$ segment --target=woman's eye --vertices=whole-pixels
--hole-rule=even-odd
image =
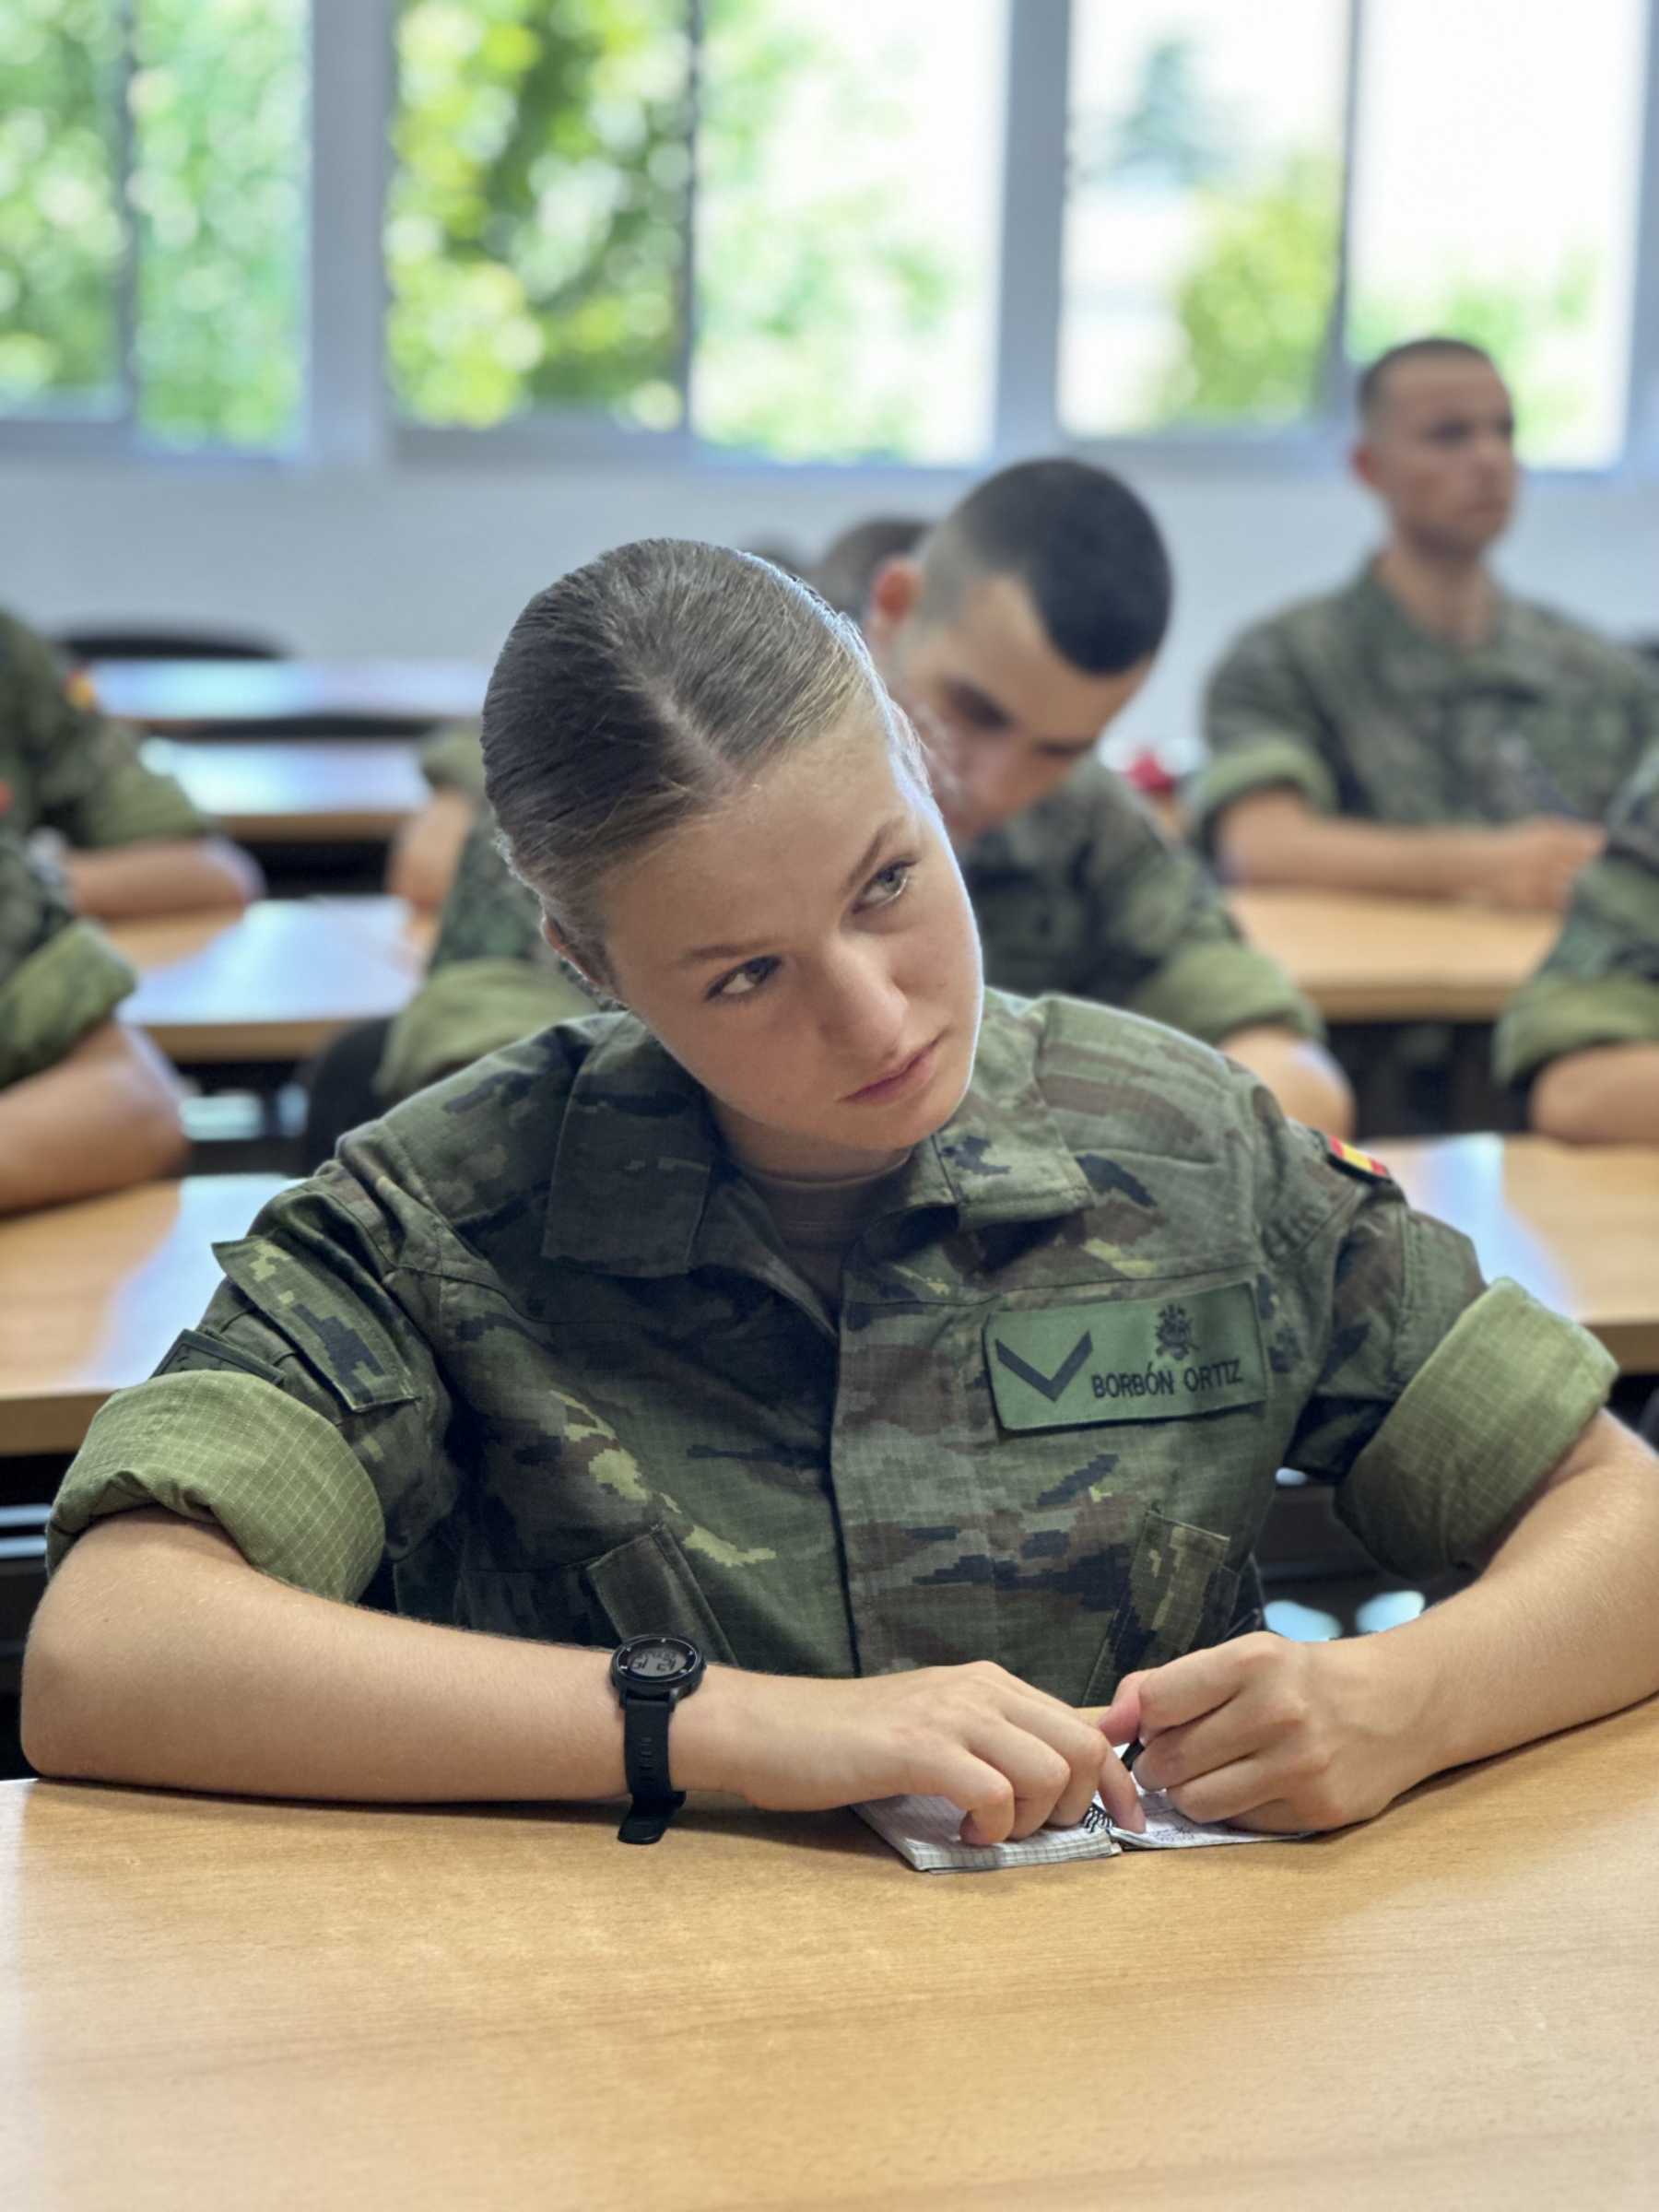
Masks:
[[[916,864],[908,860],[893,864],[878,872],[871,880],[860,902],[865,908],[879,907],[889,904],[901,896],[907,888]]]
[[[712,986],[707,995],[711,999],[739,999],[753,995],[764,983],[777,966],[775,959],[771,956],[763,956],[749,961],[721,979]]]

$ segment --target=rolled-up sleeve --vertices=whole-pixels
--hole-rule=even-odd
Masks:
[[[1337,783],[1317,744],[1309,700],[1274,625],[1266,623],[1246,633],[1231,649],[1212,675],[1205,698],[1204,730],[1208,759],[1183,794],[1195,837],[1211,846],[1221,817],[1237,801],[1257,791],[1281,786],[1298,792],[1317,812],[1331,813],[1338,807]]]
[[[450,1409],[428,1333],[437,1286],[408,1263],[408,1248],[423,1241],[419,1202],[381,1171],[371,1189],[337,1161],[270,1202],[246,1238],[215,1248],[226,1274],[199,1326],[182,1333],[152,1380],[114,1396],[98,1414],[53,1504],[48,1558],[54,1567],[86,1527],[110,1514],[150,1505],[219,1525],[260,1570],[319,1594],[351,1601],[366,1587],[385,1551],[401,1558],[420,1545],[454,1503],[459,1477],[445,1445]]]
[[[1346,1181],[1326,1220],[1303,1241],[1286,1268],[1309,1330],[1311,1385],[1284,1459],[1292,1467],[1335,1485],[1335,1512],[1381,1563],[1401,1575],[1430,1576],[1474,1560],[1569,1450],[1609,1395],[1617,1365],[1593,1336],[1505,1278],[1487,1286],[1468,1239],[1443,1223],[1412,1210],[1390,1178],[1355,1174],[1330,1161],[1328,1141],[1291,1126],[1292,1171],[1275,1180],[1271,1200],[1277,1218],[1293,1227]]]
[[[1605,1045],[1659,1042],[1659,751],[1657,747],[1621,794],[1611,817],[1606,852],[1579,873],[1564,928],[1541,966],[1509,1001],[1493,1035],[1493,1065],[1500,1082],[1516,1084],[1564,1054]]]

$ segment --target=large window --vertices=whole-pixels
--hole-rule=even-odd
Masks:
[[[849,9],[838,0],[707,0],[696,42],[685,0],[618,0],[553,10],[541,0],[407,0],[397,18],[398,92],[387,229],[393,380],[401,412],[419,424],[486,426],[535,409],[584,409],[648,430],[689,426],[705,439],[794,458],[885,453],[911,461],[971,460],[985,450],[989,431],[1006,0],[887,0],[880,9]]]
[[[305,364],[306,0],[7,0],[0,9],[0,414],[124,423],[158,443],[266,448],[291,442],[299,428]]]
[[[1272,455],[1343,431],[1355,367],[1389,342],[1433,329],[1489,344],[1517,391],[1524,457],[1565,468],[1614,465],[1652,438],[1631,408],[1659,384],[1659,66],[1648,49],[1658,1],[1442,0],[0,0],[0,438],[252,452],[515,451],[524,441],[597,457],[973,466],[1044,443],[1092,450],[1122,440]]]

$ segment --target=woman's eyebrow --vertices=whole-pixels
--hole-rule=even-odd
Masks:
[[[875,860],[888,840],[904,828],[909,817],[894,814],[879,827],[841,888],[841,899],[849,898],[873,869]],[[741,959],[769,949],[769,940],[753,940],[747,944],[724,943],[700,947],[686,951],[677,960],[676,967],[688,967],[712,959]]]

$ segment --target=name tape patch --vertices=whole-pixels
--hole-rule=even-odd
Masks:
[[[1253,1287],[1243,1282],[1191,1293],[999,1314],[987,1323],[984,1338],[987,1365],[999,1422],[1009,1430],[1179,1418],[1260,1403],[1266,1397],[1265,1366]]]

